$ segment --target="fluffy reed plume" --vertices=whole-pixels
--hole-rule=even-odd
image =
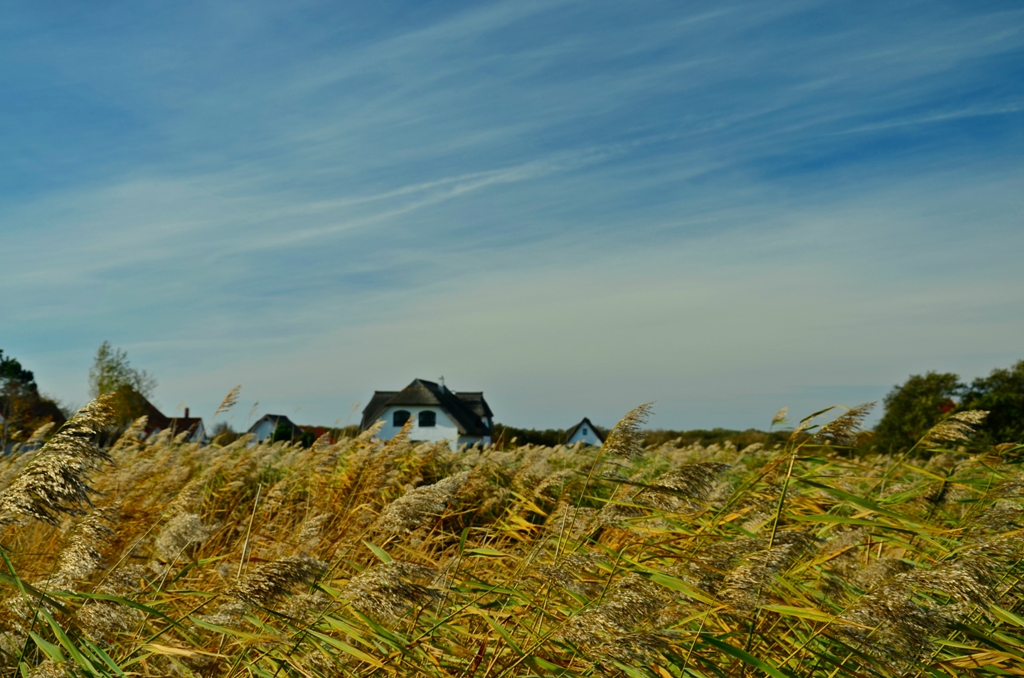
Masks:
[[[713,462],[686,464],[659,476],[649,483],[648,487],[643,490],[645,495],[673,496],[689,501],[695,500],[704,501],[709,497],[714,488],[714,480],[729,468],[728,464]]]
[[[776,534],[773,545],[753,553],[741,564],[725,576],[719,596],[722,600],[728,602],[736,612],[742,615],[752,614],[760,605],[762,596],[774,577],[788,569],[801,556],[808,552],[814,543],[814,538],[806,533],[791,531],[781,531]]]
[[[372,424],[369,428],[358,435],[356,441],[361,444],[364,444],[376,437],[384,425],[384,420],[378,420]]]
[[[152,566],[155,571],[165,571],[181,558],[187,555],[196,547],[200,545],[216,532],[217,527],[205,525],[196,513],[175,513],[167,521],[158,534],[154,541]]]
[[[758,532],[775,514],[782,491],[777,485],[768,484],[752,488],[745,495],[736,509],[745,517],[743,528],[749,532]],[[794,488],[790,487],[787,491],[786,502],[790,503],[797,494]]]
[[[333,445],[330,432],[328,432],[319,436],[313,443],[310,448],[311,454],[319,454],[325,452]]]
[[[47,422],[35,430],[28,439],[25,444],[26,447],[31,448],[44,442],[49,434],[56,426],[54,422]]]
[[[981,424],[988,415],[988,411],[978,410],[971,410],[953,414],[937,424],[928,431],[924,437],[924,444],[931,446],[940,445],[944,443],[967,442],[975,432],[975,427]]]
[[[425,603],[441,596],[440,592],[425,585],[436,575],[434,569],[410,563],[394,560],[371,567],[352,578],[342,592],[343,597],[356,609],[372,617],[380,619],[395,619],[401,617],[411,606]]]
[[[819,582],[819,586],[826,596],[834,600],[845,600],[851,589],[850,584],[858,574],[864,571],[863,562],[860,556],[859,548],[865,541],[868,535],[867,529],[861,527],[849,528],[841,527],[831,533],[831,538],[823,540],[820,544],[817,556],[824,560],[823,576]]]
[[[297,539],[297,552],[301,555],[310,555],[315,552],[325,525],[331,520],[332,515],[324,513],[317,513],[308,516],[304,519],[299,529]]]
[[[988,605],[994,601],[991,583],[1005,577],[1006,562],[1020,562],[1020,545],[1012,540],[997,540],[979,544],[960,553],[956,559],[929,570],[916,569],[894,559],[880,561],[875,573],[860,577],[859,583],[866,588],[875,586],[843,614],[843,619],[860,626],[846,626],[841,633],[857,642],[870,653],[884,658],[890,666],[899,669],[935,648],[931,638],[964,621],[975,609],[987,613]]]
[[[90,496],[94,491],[88,484],[89,475],[101,462],[110,462],[110,454],[96,445],[96,437],[113,422],[113,412],[110,406],[110,397],[101,396],[84,407],[53,435],[19,476],[0,493],[0,526],[12,523],[24,518],[32,518],[55,525],[60,514],[81,514],[83,505],[91,505]]]
[[[215,411],[213,417],[229,411],[234,408],[238,401],[241,385],[237,385],[230,390],[221,403]]]
[[[19,656],[28,637],[28,628],[35,615],[33,607],[25,598],[19,595],[5,599],[0,607],[0,661],[0,666],[9,665],[10,660]]]
[[[592,597],[600,593],[603,583],[599,577],[597,567],[599,563],[605,562],[605,558],[599,553],[579,553],[563,557],[551,564],[542,564],[533,569],[527,576],[532,579],[538,580],[554,589],[566,590],[583,597]]]
[[[374,529],[382,533],[394,535],[412,532],[426,523],[440,517],[469,477],[470,472],[465,471],[444,479],[434,484],[413,489],[387,506],[374,524]]]
[[[564,469],[547,475],[533,486],[532,495],[535,498],[542,498],[552,500],[558,500],[562,493],[565,485],[577,476],[577,471],[573,469]]]
[[[766,542],[762,539],[746,537],[738,537],[704,545],[692,554],[685,565],[685,574],[701,589],[712,594],[717,594],[727,573],[750,554],[766,548]]]
[[[117,510],[112,507],[98,508],[79,523],[67,543],[58,556],[57,563],[51,583],[55,588],[70,588],[76,582],[83,580],[100,568],[103,562],[103,551],[109,544],[114,535],[110,525],[116,524]]]
[[[64,678],[70,675],[65,669],[66,662],[57,662],[51,659],[46,659],[27,673],[27,678]]]
[[[660,475],[648,483],[626,500],[609,502],[600,511],[600,521],[605,525],[618,525],[625,520],[647,515],[653,510],[665,513],[679,513],[699,509],[697,502],[705,501],[712,491],[714,479],[726,469],[729,465],[715,462],[704,463],[686,464],[676,469]],[[640,483],[631,480],[629,484]]]
[[[585,535],[593,531],[599,525],[599,510],[589,507],[576,507],[565,501],[561,501],[549,515],[544,524],[544,529],[547,534],[557,535],[561,538],[573,541],[579,540]]]
[[[886,582],[862,597],[841,616],[848,624],[840,627],[840,634],[848,639],[857,643],[867,653],[884,659],[891,668],[898,670],[933,649],[931,637],[941,632],[948,622],[937,609],[919,604],[913,600],[913,580],[908,572],[895,575]]]
[[[651,483],[652,487],[644,489],[643,497],[650,497],[649,501],[656,508],[667,513],[693,512],[709,506],[709,501],[722,491],[722,487],[718,482],[718,478],[730,468],[729,464],[718,462],[704,462],[684,465],[657,478]],[[720,501],[724,501],[724,497],[717,497]]]
[[[136,448],[139,444],[145,433],[148,422],[148,416],[144,415],[135,420],[122,432],[112,450],[112,452],[119,452],[124,450]]]
[[[646,631],[618,635],[601,644],[593,655],[593,665],[600,670],[602,675],[631,675],[619,669],[619,664],[630,668],[663,665],[667,654],[671,654],[671,642],[676,639],[674,635]]]
[[[292,556],[259,565],[237,585],[230,588],[226,594],[244,603],[255,606],[269,607],[276,601],[287,594],[294,585],[301,583],[311,583],[327,568],[327,563],[306,556]]]
[[[89,476],[105,506],[120,505],[116,538],[108,546],[102,512],[89,513],[65,531],[41,523],[4,531],[0,572],[0,673],[27,677],[56,647],[70,659],[58,667],[76,672],[68,640],[105,675],[118,673],[94,650],[98,645],[128,675],[377,675],[472,678],[557,673],[594,676],[763,675],[766,664],[789,676],[851,676],[1015,675],[1024,671],[1024,661],[1016,651],[1024,586],[1024,473],[985,447],[968,454],[939,450],[928,461],[878,454],[837,454],[826,445],[811,454],[785,454],[772,442],[740,448],[727,441],[707,446],[673,441],[622,456],[592,449],[530,446],[452,451],[445,446],[383,442],[370,434],[310,449],[242,440],[222,447],[178,443],[165,435],[118,447],[116,470]],[[602,529],[597,519],[600,507],[617,501],[638,511],[628,529]],[[858,425],[853,413],[827,426],[818,439],[832,443],[848,440]],[[9,486],[29,464],[32,455],[0,457],[0,487]],[[365,542],[380,544],[402,559],[367,568]],[[320,553],[331,553],[330,580],[321,575]],[[32,584],[25,597],[16,589],[13,571]],[[813,423],[795,441],[802,445],[816,429]],[[375,520],[387,538],[366,532]],[[782,503],[783,477],[791,478]],[[259,511],[250,503],[259,490]]]
[[[205,477],[196,477],[189,480],[177,493],[174,499],[166,506],[165,513],[171,515],[182,513],[194,512],[199,508],[204,493]]]
[[[830,422],[822,426],[812,437],[813,442],[842,446],[851,446],[856,443],[857,436],[862,430],[863,421],[873,408],[876,402],[868,402],[850,408],[844,413]]]
[[[144,619],[142,612],[122,602],[111,600],[96,599],[87,601],[78,612],[76,616],[79,627],[95,640],[109,644],[114,641],[115,636],[120,633],[128,633],[138,629]],[[145,572],[142,566],[130,565],[113,570],[97,587],[96,593],[124,598],[139,591],[145,580]]]
[[[787,419],[788,413],[788,407],[782,407],[773,417],[771,423],[771,427],[785,423]]]
[[[633,409],[624,416],[609,433],[602,448],[605,453],[633,460],[643,454],[643,435],[641,429],[642,425],[648,420],[651,412],[652,403],[645,403]]]
[[[632,572],[619,580],[611,589],[606,597],[599,605],[583,611],[570,620],[561,634],[562,639],[582,649],[596,648],[614,638],[632,633],[651,621],[667,602],[659,586]]]

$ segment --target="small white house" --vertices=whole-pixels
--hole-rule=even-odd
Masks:
[[[376,391],[364,411],[359,431],[364,431],[379,421],[384,422],[377,436],[383,440],[391,440],[408,421],[413,421],[409,440],[431,442],[447,440],[453,449],[463,445],[490,444],[493,433],[493,415],[481,392],[454,392],[442,384],[420,379],[416,379],[401,391]]]
[[[262,442],[272,436],[279,426],[284,426],[289,429],[291,439],[301,435],[301,429],[295,424],[285,415],[266,414],[251,426],[248,432],[254,434],[257,442]]]
[[[604,442],[604,437],[593,425],[588,418],[584,417],[579,423],[567,431],[567,444],[571,446],[578,443],[600,447]]]

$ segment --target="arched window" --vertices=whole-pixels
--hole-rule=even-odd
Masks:
[[[396,427],[400,427],[404,425],[410,418],[410,412],[405,410],[398,410],[393,413],[393,425]]]
[[[427,410],[419,412],[418,423],[419,427],[432,427],[436,426],[436,412]]]

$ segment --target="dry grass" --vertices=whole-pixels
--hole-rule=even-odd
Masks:
[[[0,669],[8,676],[522,676],[807,676],[1024,675],[1024,504],[1024,473],[996,452],[973,457],[941,445],[968,437],[977,418],[952,421],[926,438],[930,460],[876,456],[853,459],[834,454],[831,447],[853,438],[866,410],[857,407],[824,424],[806,419],[789,445],[777,449],[664,445],[643,449],[636,434],[648,408],[628,413],[604,450],[564,447],[458,451],[401,438],[384,443],[369,434],[305,449],[283,444],[203,446],[164,436],[142,443],[127,437],[105,451],[91,444],[109,414],[101,403],[91,405],[30,459],[14,457],[0,461]]]

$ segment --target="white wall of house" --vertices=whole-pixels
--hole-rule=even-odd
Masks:
[[[458,441],[459,433],[457,425],[439,408],[435,406],[393,406],[387,408],[380,418],[384,420],[384,425],[379,434],[379,438],[383,440],[390,440],[401,430],[401,426],[394,426],[394,413],[401,410],[408,411],[411,419],[414,423],[409,438],[414,441],[436,442],[442,440]],[[436,416],[436,427],[421,427],[417,425],[419,413],[423,411],[433,411]]]
[[[277,426],[272,421],[268,420],[262,420],[251,432],[255,434],[257,442],[262,442],[271,436]]]
[[[571,438],[567,441],[568,445],[572,445],[581,442],[587,445],[591,445],[600,447],[602,443],[596,433],[590,425],[585,423],[577,429]]]
[[[378,435],[381,440],[390,440],[401,430],[401,426],[394,426],[394,412],[401,410],[408,411],[413,422],[413,427],[410,433],[410,440],[420,442],[436,442],[447,439],[452,449],[456,449],[462,445],[485,444],[491,442],[489,437],[480,437],[460,436],[457,425],[441,408],[434,406],[392,406],[387,408],[379,418],[385,422]],[[436,416],[436,425],[432,427],[419,427],[418,422],[419,413],[423,411],[433,411]]]

